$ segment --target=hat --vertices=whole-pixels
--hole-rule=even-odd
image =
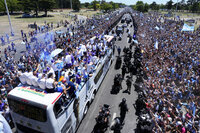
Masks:
[[[47,70],[45,69],[44,68],[43,73],[47,73]]]

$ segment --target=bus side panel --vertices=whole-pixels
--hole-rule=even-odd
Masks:
[[[81,91],[79,93],[79,119],[81,120],[83,116],[83,112],[87,101],[86,97],[87,95],[87,89],[86,91],[87,87],[86,89],[86,84],[85,84]]]

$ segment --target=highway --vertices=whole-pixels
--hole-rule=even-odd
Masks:
[[[127,90],[126,81],[127,78],[124,79],[122,83],[122,87],[123,89],[116,95],[110,94],[110,91],[114,82],[114,76],[119,73],[121,74],[121,69],[115,70],[115,66],[117,55],[117,50],[116,48],[115,55],[115,59],[110,68],[96,95],[94,100],[89,109],[85,117],[82,121],[78,129],[77,128],[77,133],[91,133],[96,123],[95,118],[98,114],[100,107],[98,106],[105,104],[107,104],[111,106],[110,113],[111,111],[110,123],[112,123],[112,121],[115,117],[119,117],[120,115],[120,111],[118,106],[122,99],[122,98],[126,98],[129,111],[126,116],[125,121],[125,123],[121,131],[121,133],[135,133],[134,129],[136,128],[136,120],[137,116],[135,114],[135,109],[133,105],[135,102],[137,98],[137,93],[133,90],[135,89],[132,83],[131,92],[130,96],[128,93],[123,93],[123,92],[126,88]],[[122,40],[120,41],[116,40],[115,44],[118,48],[119,45],[121,48],[121,56],[123,56],[123,50],[124,46],[128,46],[131,44],[127,42],[127,35],[128,35],[124,29],[124,33],[122,36]],[[130,27],[130,25],[133,23],[129,24],[129,29],[130,29],[131,35],[133,35],[133,27]],[[108,133],[112,133],[114,132],[109,129],[105,132]],[[133,76],[133,83],[135,82],[136,78],[137,77]],[[133,45],[132,52],[134,52],[134,47]],[[118,25],[120,25],[120,21]],[[127,75],[126,73],[125,78]]]

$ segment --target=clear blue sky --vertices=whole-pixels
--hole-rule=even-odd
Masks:
[[[123,3],[127,5],[132,5],[136,3],[138,1],[136,0],[106,0],[106,2],[108,2],[112,1],[118,3]],[[170,1],[168,0],[141,0],[145,3],[146,3],[150,4],[154,1],[158,4],[166,4],[167,1]],[[80,0],[82,2],[80,3],[90,2],[94,0]],[[176,0],[171,0],[175,3],[178,1]],[[99,0],[95,0],[97,1]],[[177,0],[179,1],[181,0]]]

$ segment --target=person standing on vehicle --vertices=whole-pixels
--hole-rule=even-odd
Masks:
[[[126,103],[126,100],[127,99],[123,98],[119,105],[120,111],[120,120],[121,124],[125,122],[124,121],[126,114],[129,110]]]

